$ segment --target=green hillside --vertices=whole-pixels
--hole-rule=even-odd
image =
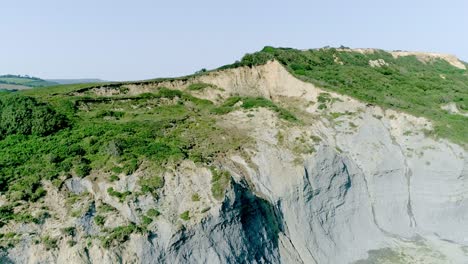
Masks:
[[[80,216],[87,212],[74,210],[70,205],[75,202],[78,196],[65,191],[64,184],[68,178],[93,176],[92,182],[102,181],[113,182],[140,169],[145,172],[138,177],[137,184],[142,187],[138,192],[118,191],[111,187],[106,190],[108,195],[116,198],[122,203],[143,195],[151,195],[157,198],[164,184],[163,172],[179,166],[184,160],[190,160],[200,166],[212,169],[213,178],[207,187],[215,199],[221,199],[230,183],[229,173],[215,171],[220,162],[234,152],[243,154],[256,143],[242,128],[238,130],[221,124],[233,116],[225,116],[233,111],[242,109],[249,111],[259,107],[267,108],[278,117],[282,126],[303,126],[305,114],[284,102],[274,102],[264,98],[230,94],[213,101],[197,98],[197,94],[210,86],[205,83],[192,83],[175,90],[154,85],[163,81],[177,80],[181,83],[189,84],[191,75],[174,79],[157,79],[139,82],[58,85],[37,89],[30,89],[13,93],[0,92],[0,191],[5,201],[0,208],[0,227],[11,223],[40,223],[44,220],[40,214],[34,214],[32,208],[43,207],[48,188],[45,181],[67,195],[67,212],[72,216]],[[349,95],[369,103],[426,117],[434,121],[436,128],[429,136],[446,138],[465,147],[468,142],[467,116],[451,113],[440,108],[447,103],[454,103],[462,111],[468,110],[468,82],[467,71],[459,69],[442,60],[423,62],[413,56],[397,58],[382,50],[367,54],[346,50],[326,49],[304,51],[268,47],[259,52],[246,55],[241,61],[223,67],[219,70],[244,66],[249,67],[266,63],[274,59],[280,62],[295,76],[329,90]],[[42,85],[43,81],[38,78],[6,76],[7,81],[16,81],[16,85]],[[109,245],[120,229],[102,229],[103,246]],[[147,229],[150,218],[147,223],[131,224],[126,230],[130,233]],[[153,87],[142,94],[134,94],[129,87],[138,88],[140,84],[142,88]],[[386,62],[378,67],[372,67],[368,62],[382,59]],[[179,216],[186,222],[190,217],[187,211]],[[96,216],[94,222],[103,225],[103,217]],[[328,100],[326,96],[320,95],[317,103]],[[191,201],[196,201],[199,197],[195,193]],[[211,74],[205,71],[197,74]],[[0,246],[6,244],[0,240]]]
[[[445,104],[453,103],[463,112],[468,111],[468,71],[453,66],[445,60],[435,58],[427,62],[419,60],[416,56],[409,56],[394,58],[391,53],[382,50],[366,53],[345,49],[326,48],[322,49],[300,50],[288,48],[281,48],[265,47],[262,51],[245,55],[242,60],[230,65],[223,66],[222,69],[244,66],[251,66],[264,64],[270,60],[277,60],[287,68],[292,74],[301,79],[326,89],[351,96],[366,102],[428,118],[435,122],[435,135],[450,139],[455,142],[467,144],[468,138],[468,117],[460,114],[453,114],[441,108]],[[373,61],[383,59],[386,64],[379,67],[371,67],[368,61]]]
[[[60,185],[66,177],[72,175],[85,176],[92,170],[120,173],[130,173],[147,161],[157,170],[169,163],[176,163],[184,159],[189,159],[209,165],[215,157],[246,144],[245,138],[217,126],[216,119],[220,116],[232,111],[239,100],[244,102],[242,107],[247,109],[260,106],[270,108],[287,122],[298,122],[294,114],[264,98],[231,97],[220,105],[191,96],[189,88],[184,92],[162,88],[152,93],[137,95],[126,95],[125,83],[108,83],[104,84],[85,84],[54,86],[49,88],[28,90],[15,94],[0,93],[0,185],[0,191],[7,194],[10,200],[37,200],[44,192],[39,181],[49,179]],[[465,70],[459,69],[442,60],[435,60],[428,63],[422,62],[413,56],[395,59],[387,52],[379,51],[369,54],[331,49],[300,51],[299,50],[268,47],[259,52],[247,55],[240,61],[220,69],[263,64],[275,58],[297,77],[327,89],[349,95],[367,102],[429,118],[436,123],[435,136],[443,137],[466,146],[468,117],[462,115],[452,114],[440,107],[453,101],[462,111],[468,110],[468,77]],[[89,88],[103,86],[120,91],[117,96],[99,96],[87,92]],[[369,67],[369,60],[384,59],[387,65],[380,67]],[[29,78],[40,84],[40,80]]]
[[[39,87],[44,87],[49,86],[56,85],[59,83],[44,80],[36,77],[25,76],[15,75],[0,75],[0,90],[21,90]]]

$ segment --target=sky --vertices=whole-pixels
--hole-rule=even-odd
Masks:
[[[238,60],[246,53],[258,51],[265,46],[307,48],[344,45],[354,48],[378,48],[390,50],[428,51],[453,54],[468,62],[468,0],[392,0],[331,0],[287,1],[241,0],[231,1],[209,0],[164,1],[154,0],[16,0],[1,2],[0,10],[0,74],[26,74],[43,78],[100,78],[106,80],[137,80],[161,77],[170,77],[190,74],[202,68],[212,69]]]

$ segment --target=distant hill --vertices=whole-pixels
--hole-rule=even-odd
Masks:
[[[59,83],[48,81],[36,77],[17,75],[13,75],[9,74],[7,75],[0,75],[0,90],[21,90],[39,87],[43,87],[55,85],[58,85]]]
[[[56,83],[61,84],[70,84],[87,83],[95,83],[106,82],[106,81],[99,79],[47,79],[47,81]]]
[[[6,75],[0,75],[0,91],[14,91],[23,90],[40,87],[45,87],[49,86],[70,84],[91,83],[98,83],[105,82],[104,80],[92,78],[76,79],[49,79],[45,80],[37,77],[33,77],[26,75],[16,75],[8,74]]]

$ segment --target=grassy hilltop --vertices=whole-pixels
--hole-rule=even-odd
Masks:
[[[359,52],[348,49],[337,49],[331,48],[304,50],[281,48],[266,47],[261,51],[244,56],[241,61],[222,67],[222,69],[244,66],[251,66],[263,64],[270,60],[277,60],[298,78],[329,90],[348,95],[366,102],[428,118],[435,122],[435,135],[454,140],[452,141],[466,144],[468,140],[468,116],[452,114],[441,107],[452,102],[463,112],[468,113],[468,70],[455,67],[445,60],[438,58],[434,58],[428,61],[423,61],[414,56],[404,56],[396,58],[391,53],[381,50],[374,50],[370,52]],[[383,60],[382,65],[372,67],[369,61],[378,61]],[[463,64],[468,68],[468,64]]]

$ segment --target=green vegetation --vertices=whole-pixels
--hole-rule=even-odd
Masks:
[[[185,221],[191,220],[190,219],[190,212],[188,211],[184,211],[181,215],[180,213],[180,218]]]
[[[142,216],[142,224],[143,226],[147,226],[151,224],[153,221],[154,220],[150,217],[146,216]]]
[[[116,175],[114,174],[110,176],[109,180],[112,182],[118,181],[119,179],[120,178]]]
[[[212,194],[215,199],[221,200],[224,196],[225,191],[228,187],[230,183],[231,176],[230,175],[227,171],[220,170],[213,168],[211,169],[212,177],[212,181],[211,179],[212,186],[211,188]]]
[[[35,77],[26,76],[14,75],[1,75],[0,78],[0,88],[4,87],[10,89],[23,89],[48,86],[57,85],[57,83],[43,80],[39,78]]]
[[[155,193],[156,191],[164,186],[164,179],[161,177],[157,176],[153,176],[153,177],[144,178],[140,178],[139,182],[143,193]]]
[[[117,210],[113,207],[107,204],[103,204],[101,205],[97,208],[98,212],[103,213],[112,212]]]
[[[105,217],[100,215],[96,215],[94,218],[94,223],[95,221],[96,225],[101,226],[103,226],[105,222]]]
[[[111,196],[116,197],[118,198],[120,202],[124,202],[128,196],[132,194],[132,193],[128,191],[122,192],[115,191],[113,187],[111,187],[107,189],[108,194]]]
[[[10,221],[12,220],[18,222],[23,222],[27,223],[32,222],[36,222],[36,224],[39,220],[35,218],[31,215],[27,213],[15,213],[14,210],[14,205],[9,204],[11,205],[8,205],[0,206],[0,227],[1,227],[6,224]]]
[[[76,228],[74,227],[66,227],[68,228],[63,228],[62,231],[63,234],[66,235],[71,236],[75,236],[76,232]]]
[[[157,210],[153,208],[151,209],[149,209],[147,213],[147,216],[153,218],[154,218],[160,215],[160,212]]]
[[[198,193],[196,193],[192,195],[191,200],[195,202],[196,202],[200,201],[200,197]]]
[[[7,232],[9,233],[0,233],[0,248],[3,249],[7,248],[11,248],[18,244],[20,241],[19,235],[17,233],[11,232]]]
[[[50,236],[46,236],[42,238],[42,242],[46,249],[47,250],[49,250],[57,248],[58,239],[54,238],[51,238]]]
[[[208,164],[217,156],[240,147],[246,140],[244,136],[234,134],[216,125],[216,115],[212,113],[215,106],[212,102],[196,98],[184,92],[162,88],[155,92],[136,96],[118,95],[113,96],[81,95],[76,91],[87,91],[93,84],[79,84],[30,90],[14,94],[0,93],[0,192],[5,193],[9,201],[36,201],[47,193],[42,186],[43,179],[53,181],[58,187],[65,178],[72,176],[86,177],[94,170],[115,175],[111,180],[117,180],[118,174],[133,174],[143,162],[159,169],[175,165],[186,158],[202,164]],[[164,182],[160,177],[143,177],[140,182],[145,192],[153,192],[162,186]],[[130,193],[121,193],[109,188],[109,194],[123,201]],[[77,217],[83,211],[76,212]],[[122,90],[118,85],[116,89]]]
[[[278,113],[279,117],[285,120],[292,122],[297,122],[298,120],[294,115],[285,109],[276,105],[271,101],[262,97],[245,97],[235,96],[227,99],[224,104],[217,108],[213,110],[216,113],[221,114],[225,114],[230,112],[236,109],[236,104],[240,103],[240,107],[244,109],[252,109],[260,107],[268,108],[277,113]]]
[[[120,244],[125,242],[129,239],[131,234],[133,233],[142,232],[141,228],[133,224],[129,224],[131,225],[117,227],[109,231],[109,232],[106,236],[102,237],[101,236],[101,240],[103,247],[108,248],[111,246]]]
[[[24,96],[20,96],[15,94],[10,94],[12,95],[0,96],[0,139],[1,139],[9,135],[19,134],[24,135],[35,135],[42,136],[50,134],[59,130],[67,126],[67,122],[64,116],[57,113],[46,104],[37,102],[34,98]]]
[[[468,125],[468,117],[460,115],[449,114],[446,110],[441,109],[442,105],[453,102],[463,111],[468,111],[468,75],[466,70],[458,69],[442,59],[434,59],[428,62],[421,62],[414,56],[410,56],[395,58],[389,53],[379,50],[365,54],[348,50],[339,50],[332,48],[301,51],[288,48],[281,48],[265,47],[262,51],[252,54],[247,54],[241,61],[220,68],[223,69],[244,66],[260,65],[274,59],[286,67],[292,74],[301,79],[315,84],[326,89],[348,95],[369,103],[399,110],[418,116],[422,116],[431,119],[435,124],[435,134],[440,137],[447,138],[457,143],[468,144]],[[370,67],[369,60],[383,59],[388,65],[380,67]],[[319,109],[325,109],[327,98],[323,97],[319,99]]]
[[[191,84],[186,88],[191,91],[196,91],[203,90],[210,87],[214,87],[210,84],[204,83],[195,83]]]

